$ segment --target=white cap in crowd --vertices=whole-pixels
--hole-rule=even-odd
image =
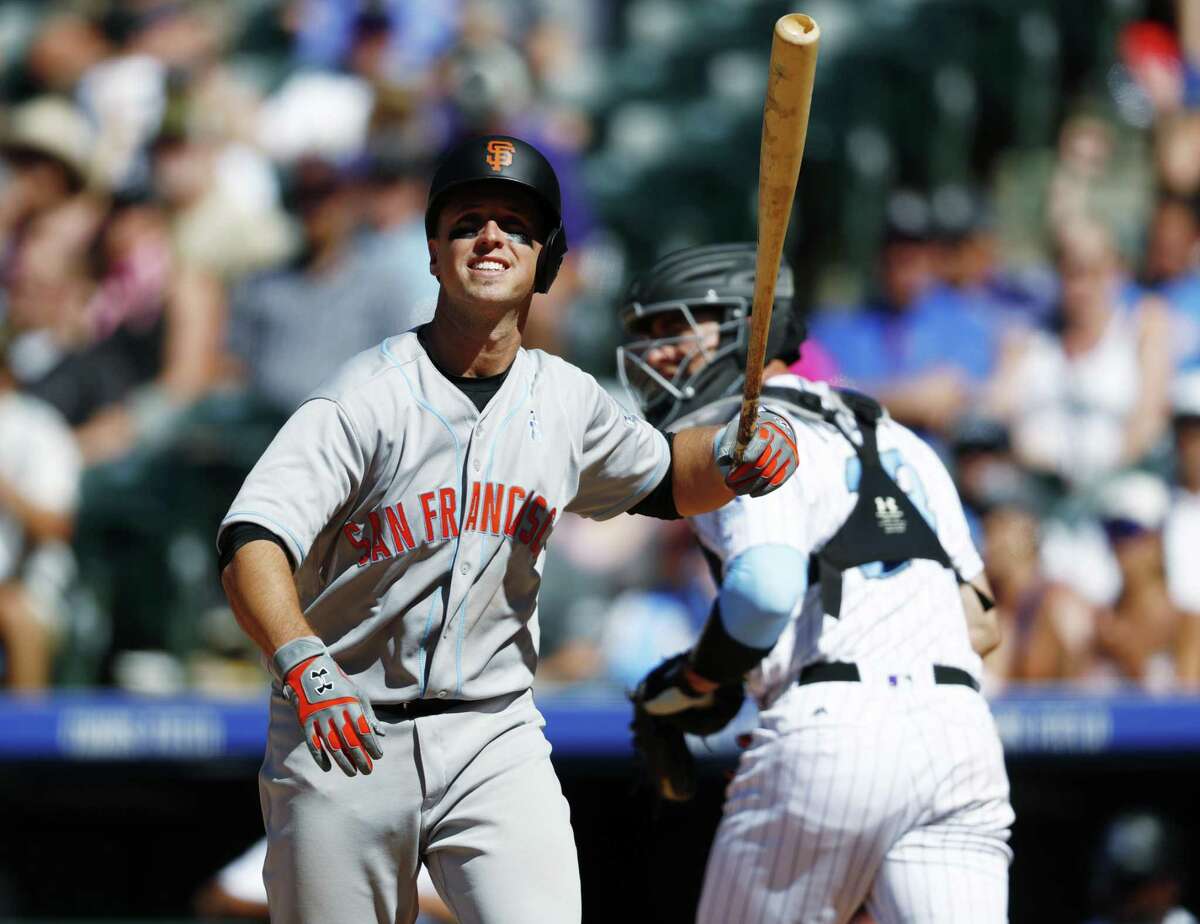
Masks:
[[[1200,419],[1200,369],[1192,369],[1179,374],[1173,381],[1171,393],[1171,406],[1173,416],[1177,418],[1195,418]]]
[[[1124,522],[1148,531],[1159,530],[1165,521],[1170,505],[1170,492],[1165,482],[1157,476],[1147,472],[1131,471],[1117,475],[1106,483],[1100,490],[1097,498],[1100,518],[1103,522]]]

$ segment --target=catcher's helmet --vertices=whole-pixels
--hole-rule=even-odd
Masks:
[[[630,285],[620,309],[620,318],[628,342],[617,350],[618,372],[622,382],[649,421],[660,428],[717,399],[738,393],[744,381],[749,316],[752,306],[757,254],[752,242],[687,248],[667,255]],[[767,344],[766,359],[794,356],[805,335],[805,326],[793,310],[794,285],[791,269],[781,264]],[[646,361],[647,352],[659,346],[685,344],[691,348],[669,380]],[[714,316],[719,323],[719,341],[710,349],[699,339],[698,321]],[[682,334],[676,336],[649,336],[655,320],[672,313]]]
[[[470,138],[451,148],[436,167],[428,197],[425,222],[428,237],[435,237],[438,213],[448,192],[465,184],[486,181],[501,181],[519,186],[531,192],[545,211],[548,231],[539,258],[534,288],[536,292],[546,292],[554,281],[567,248],[566,236],[561,217],[561,201],[559,185],[555,172],[544,156],[530,144],[514,137],[502,135],[484,135]]]

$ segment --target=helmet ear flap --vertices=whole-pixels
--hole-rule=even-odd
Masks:
[[[560,223],[548,232],[540,253],[535,273],[534,288],[535,293],[546,293],[555,280],[567,249],[567,244],[564,226]]]

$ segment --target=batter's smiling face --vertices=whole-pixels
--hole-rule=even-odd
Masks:
[[[482,183],[468,185],[449,194],[438,215],[436,239],[430,241],[431,271],[440,281],[444,295],[456,302],[483,302],[499,305],[511,305],[523,303],[532,295],[538,259],[545,233],[542,211],[535,197],[517,188],[506,188],[504,184]]]

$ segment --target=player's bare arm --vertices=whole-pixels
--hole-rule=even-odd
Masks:
[[[254,539],[241,545],[221,572],[221,580],[237,622],[266,655],[286,699],[295,707],[298,719],[305,731],[305,741],[315,762],[326,771],[335,763],[346,775],[369,774],[383,753],[377,737],[384,735],[369,702],[336,663],[303,615],[286,553],[278,543],[265,539]]]
[[[672,444],[672,488],[677,510],[683,517],[715,509],[732,499],[733,494],[725,484],[723,477],[713,462],[711,448],[719,427],[697,427],[680,431],[675,437]]]
[[[235,617],[241,627],[269,659],[283,645],[300,637],[314,635],[313,630],[302,613],[287,556],[279,545],[269,540],[260,539],[248,542],[239,548],[221,574],[221,580]]]
[[[980,573],[977,577],[959,586],[972,649],[982,658],[1000,646],[1001,632],[994,607],[985,607],[983,601],[994,599],[986,574]]]

